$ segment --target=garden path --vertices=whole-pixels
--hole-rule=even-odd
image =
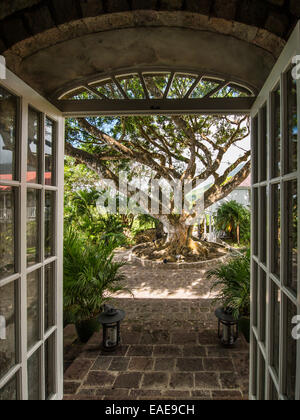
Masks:
[[[125,293],[119,294],[114,300],[114,305],[126,311],[126,318],[122,325],[122,346],[113,354],[104,353],[100,348],[101,336],[97,333],[87,345],[81,347],[77,358],[65,372],[65,399],[72,400],[101,399],[124,400],[149,399],[153,400],[166,399],[172,400],[181,399],[209,399],[218,400],[247,399],[249,382],[249,346],[241,336],[235,349],[225,349],[220,346],[217,335],[217,323],[214,314],[215,306],[211,290],[211,283],[206,277],[205,272],[198,269],[180,270],[146,268],[130,263],[122,269],[127,277],[127,284],[134,294],[134,298]],[[129,252],[118,253],[117,258],[128,260]]]

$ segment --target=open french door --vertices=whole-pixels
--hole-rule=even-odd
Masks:
[[[61,399],[63,395],[63,355],[62,332],[63,327],[62,306],[63,183],[64,153],[64,119],[59,111],[8,70],[6,80],[0,80],[0,400],[34,400]]]
[[[300,226],[299,222],[300,198],[300,71],[297,66],[300,61],[300,25],[298,24],[251,110],[252,125],[252,278],[251,353],[250,398],[260,400],[300,400],[300,335],[297,331],[297,323],[300,324],[300,295],[300,273],[299,258]]]

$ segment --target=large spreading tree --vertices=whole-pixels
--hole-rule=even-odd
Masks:
[[[69,120],[67,126],[66,153],[79,163],[84,164],[101,178],[109,179],[115,183],[116,190],[119,186],[119,173],[125,171],[129,173],[129,179],[133,179],[136,174],[144,172],[157,179],[162,179],[168,182],[197,182],[212,179],[211,186],[205,191],[204,200],[204,207],[208,208],[214,203],[226,197],[247,178],[250,172],[250,151],[241,147],[241,142],[249,136],[249,124],[247,116],[198,116],[163,116],[84,118]],[[185,246],[196,246],[191,241],[191,221],[195,214],[183,211],[182,214],[158,214],[152,215],[162,221],[168,231],[168,243],[172,253],[177,255]],[[135,194],[137,190],[136,185],[128,184],[129,194]],[[230,156],[235,156],[234,160],[229,164]],[[192,204],[197,208],[197,202]],[[175,204],[171,203],[174,209]]]
[[[135,174],[147,173],[156,179],[162,179],[170,183],[190,183],[194,185],[198,182],[213,179],[210,188],[205,192],[204,201],[205,209],[229,195],[250,173],[250,150],[240,149],[240,142],[249,136],[249,122],[247,116],[198,116],[159,116],[107,118],[84,118],[68,121],[67,128],[66,154],[85,164],[102,178],[108,179],[114,182],[117,190],[119,186],[119,173],[126,170],[129,175],[129,179],[133,179]],[[203,249],[191,240],[192,224],[198,204],[196,199],[191,211],[176,212],[175,196],[173,195],[171,206],[171,214],[163,214],[163,205],[159,206],[160,211],[153,215],[164,224],[168,232],[167,245],[171,254],[178,255],[187,247],[202,253]],[[166,85],[165,77],[146,77],[145,83],[151,97],[163,98]],[[172,94],[179,98],[184,96],[188,89],[189,78],[177,78],[172,85]],[[126,91],[130,91],[132,97],[139,98],[141,88],[137,81],[128,78],[123,87]],[[214,85],[209,81],[202,81],[197,89],[197,96],[204,97],[211,95]],[[241,96],[245,94],[228,85],[216,93],[217,97],[231,97]],[[111,86],[105,94],[115,99],[115,89]],[[128,185],[128,193],[134,195],[137,191],[136,185]],[[239,156],[233,149],[239,147]],[[158,200],[162,201],[163,193],[161,193]]]

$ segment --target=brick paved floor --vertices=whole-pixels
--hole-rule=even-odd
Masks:
[[[126,319],[122,326],[122,345],[115,353],[109,354],[102,351],[100,346],[101,334],[95,334],[86,346],[81,346],[78,357],[65,371],[65,399],[77,400],[96,399],[128,400],[149,399],[155,400],[162,399],[229,399],[247,399],[248,394],[249,356],[249,347],[244,338],[240,338],[235,349],[225,349],[220,346],[217,337],[217,328],[209,282],[200,270],[155,270],[128,265],[124,270],[128,277],[128,284],[133,290],[135,298],[131,298],[127,295],[118,296],[113,302],[117,307],[126,311]],[[74,350],[78,353],[78,343]]]

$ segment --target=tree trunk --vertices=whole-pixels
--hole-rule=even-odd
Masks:
[[[163,223],[159,221],[156,225],[156,239],[159,240],[163,239],[164,235],[164,227]]]
[[[176,221],[171,220],[168,227],[168,235],[166,245],[169,254],[176,257],[177,256],[182,255],[186,256],[190,254],[196,255],[207,256],[208,252],[206,246],[197,241],[192,238],[193,226],[189,226],[184,219],[180,219]]]

